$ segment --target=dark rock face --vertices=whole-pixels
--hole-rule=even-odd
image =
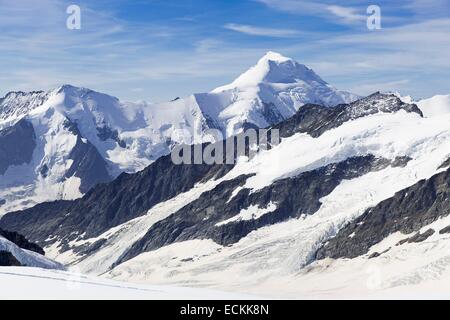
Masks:
[[[381,256],[381,253],[377,252],[375,252],[369,256],[369,259],[371,259]]]
[[[10,166],[15,165],[19,165],[29,163],[32,159],[33,153],[36,147],[36,138],[34,129],[31,123],[25,120],[21,120],[13,126],[0,131],[0,175],[3,175]]]
[[[450,167],[450,158],[446,160],[439,168],[439,169],[443,169],[449,167]]]
[[[40,168],[39,172],[42,177],[45,178],[48,176],[49,169],[47,165],[45,164]]]
[[[76,144],[68,157],[74,161],[66,174],[67,178],[74,176],[81,179],[80,189],[81,193],[87,193],[91,188],[100,183],[105,183],[111,181],[112,177],[108,173],[106,161],[101,156],[98,151],[89,141],[83,142],[81,138],[78,136]]]
[[[231,166],[215,165],[174,165],[169,155],[161,158],[142,171],[135,174],[121,174],[115,181],[105,184],[99,184],[82,198],[74,201],[58,201],[40,204],[32,208],[15,213],[6,214],[0,221],[0,225],[10,230],[18,231],[29,236],[32,240],[44,245],[49,235],[54,235],[65,241],[69,241],[77,238],[79,234],[86,233],[86,238],[95,237],[113,227],[144,214],[149,209],[156,204],[171,198],[192,188],[197,182],[204,181],[221,176],[230,170]]]
[[[379,252],[375,252],[371,254],[368,258],[371,259],[378,257],[389,251],[391,249],[389,246],[389,248],[380,253]]]
[[[94,252],[99,249],[106,243],[107,239],[102,238],[91,244],[86,244],[77,248],[74,249],[74,252],[84,256],[88,255],[93,252]]]
[[[443,234],[450,233],[450,226],[448,226],[444,228],[439,231],[439,234]]]
[[[21,248],[24,249],[38,253],[42,255],[46,255],[43,249],[39,246],[35,244],[30,242],[23,236],[15,232],[11,232],[0,229],[0,236],[12,242]]]
[[[118,263],[128,260],[145,251],[151,251],[175,242],[196,239],[210,239],[222,245],[229,245],[237,242],[251,232],[262,227],[306,215],[314,214],[321,206],[320,199],[330,193],[345,179],[351,179],[365,174],[371,171],[378,171],[392,164],[389,160],[376,158],[371,156],[350,158],[340,163],[331,164],[316,170],[305,172],[295,177],[279,180],[257,192],[251,193],[249,189],[243,189],[232,198],[233,191],[244,184],[249,176],[241,176],[233,180],[221,183],[214,189],[205,193],[198,199],[167,218],[153,225],[144,237],[133,245],[127,253],[120,259]],[[220,225],[220,223],[238,215],[241,210],[254,206],[261,208],[267,208],[272,203],[276,204],[276,209],[256,219],[246,220],[239,220]]]
[[[20,262],[16,259],[13,254],[7,251],[0,251],[0,266],[22,266]]]
[[[429,229],[423,233],[417,232],[416,234],[409,238],[402,240],[397,244],[400,245],[401,245],[405,243],[417,243],[425,241],[428,238],[436,232],[432,229]]]
[[[423,227],[435,221],[441,217],[446,216],[450,214],[450,168],[447,171],[437,174],[429,179],[420,181],[416,184],[395,194],[395,196],[380,203],[373,208],[369,209],[362,215],[354,221],[345,227],[332,239],[319,250],[316,255],[317,259],[322,259],[327,257],[334,258],[353,258],[367,253],[370,247],[378,243],[389,235],[398,231],[407,234],[418,231]],[[429,236],[429,233],[416,235],[412,241],[419,240],[426,236]],[[348,237],[353,233],[353,237]]]

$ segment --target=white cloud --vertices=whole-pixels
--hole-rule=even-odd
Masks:
[[[322,40],[294,45],[288,48],[294,57],[299,54],[307,58],[303,62],[311,67],[326,80],[340,88],[352,90],[363,95],[377,90],[397,90],[416,97],[425,97],[437,94],[445,94],[450,92],[450,79],[447,75],[450,71],[450,62],[446,53],[450,51],[450,19],[435,19],[422,22],[413,23],[393,28],[384,28],[378,31],[364,31],[348,33],[326,37]]]
[[[366,21],[367,17],[367,16],[360,14],[358,9],[353,8],[349,7],[345,7],[334,5],[326,7],[330,12],[336,16],[345,20],[346,21],[351,22]]]
[[[295,0],[254,0],[254,1],[262,3],[269,7],[273,9],[290,13],[303,14],[318,14],[326,12],[326,7],[323,3],[311,1]]]
[[[267,28],[247,25],[235,24],[230,23],[225,25],[224,28],[234,31],[250,35],[258,36],[273,37],[279,37],[281,38],[298,36],[300,33],[299,31],[290,29],[285,29]]]
[[[352,24],[356,22],[364,21],[368,17],[364,15],[365,9],[336,5],[324,2],[296,0],[253,0],[262,3],[275,10],[302,15],[313,15],[326,18],[340,24]]]

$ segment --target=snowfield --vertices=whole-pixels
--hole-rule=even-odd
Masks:
[[[49,299],[54,300],[68,300],[72,299],[93,300],[107,299],[114,300],[204,300],[247,299],[255,299],[255,296],[222,292],[212,290],[181,288],[183,287],[159,286],[137,285],[95,277],[82,275],[78,273],[22,267],[0,267],[0,282],[1,286],[0,295],[0,300],[12,300],[19,299],[24,300],[33,299],[45,300]]]

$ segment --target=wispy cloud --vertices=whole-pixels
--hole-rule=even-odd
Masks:
[[[367,16],[360,14],[360,10],[350,7],[344,7],[335,5],[327,6],[327,10],[337,17],[341,18],[345,21],[350,22],[365,21],[367,18]]]
[[[66,9],[70,2],[63,0],[24,0],[19,2],[12,0],[0,0],[0,42],[4,44],[0,48],[0,68],[6,77],[0,76],[1,95],[10,90],[24,90],[47,89],[66,83],[82,86],[126,96],[133,96],[133,88],[156,79],[173,79],[174,75],[200,76],[208,70],[208,74],[214,73],[213,68],[205,69],[193,64],[192,59],[198,55],[194,50],[205,51],[214,44],[205,40],[202,47],[187,45],[181,50],[169,50],[175,39],[185,39],[187,44],[192,38],[189,32],[196,33],[185,27],[171,26],[152,23],[143,23],[118,19],[113,13],[93,8],[86,2],[80,1],[82,24],[81,30],[67,30],[66,25]],[[152,95],[148,92],[140,91],[144,98]]]
[[[450,2],[447,0],[411,0],[404,3],[404,8],[408,9],[414,12],[416,16],[437,17],[448,17],[450,10]]]
[[[293,14],[308,15],[312,15],[327,18],[336,22],[337,23],[349,24],[365,20],[367,18],[364,14],[365,12],[362,7],[356,7],[336,5],[331,3],[315,1],[291,0],[252,0],[254,1],[262,3],[273,9]]]
[[[435,19],[391,28],[385,28],[378,32],[360,32],[331,37],[306,45],[290,47],[293,52],[309,52],[306,63],[312,67],[326,79],[342,88],[352,89],[361,94],[371,93],[369,91],[384,90],[391,86],[391,90],[400,90],[415,97],[428,96],[438,93],[444,94],[450,92],[450,82],[445,75],[450,72],[450,62],[445,53],[450,51],[450,19]]]
[[[229,23],[224,26],[224,28],[249,35],[269,37],[277,37],[282,38],[299,36],[300,32],[299,31],[290,29],[285,29],[269,28],[253,26],[249,25],[245,25]]]
[[[266,5],[271,8],[281,11],[292,13],[313,14],[318,14],[326,12],[326,7],[323,3],[311,1],[291,0],[254,0],[254,1],[262,3]]]

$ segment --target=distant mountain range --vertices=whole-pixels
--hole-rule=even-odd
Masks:
[[[187,130],[199,143],[203,132],[209,129],[218,129],[225,138],[240,132],[245,124],[252,124],[258,127],[266,127],[289,118],[305,103],[316,103],[327,106],[354,101],[358,96],[336,90],[324,81],[309,68],[281,55],[269,52],[253,67],[229,85],[216,89],[209,93],[195,94],[185,98],[158,104],[121,102],[117,98],[87,89],[66,85],[48,92],[10,92],[0,102],[0,213],[31,206],[37,203],[59,199],[74,199],[80,197],[96,184],[110,181],[123,172],[133,173],[143,169],[158,158],[168,153],[178,141],[177,130]]]
[[[0,198],[5,199],[0,228],[20,233],[43,248],[49,257],[67,266],[76,266],[86,273],[130,281],[208,287],[275,297],[308,298],[379,296],[386,294],[437,292],[436,282],[450,280],[450,96],[439,96],[416,102],[398,95],[377,92],[367,97],[360,97],[333,89],[308,68],[276,53],[268,53],[252,68],[230,84],[212,91],[163,104],[129,104],[93,91],[66,86],[49,93],[31,93],[20,108],[13,108],[9,98],[4,101],[0,147],[9,151],[0,160],[1,185]],[[225,144],[244,134],[249,127],[267,128],[270,133],[277,129],[282,141],[250,159],[237,157],[234,164],[174,164],[169,153],[175,144],[172,133],[179,129],[200,134],[211,128],[221,131],[226,140],[211,143]]]

